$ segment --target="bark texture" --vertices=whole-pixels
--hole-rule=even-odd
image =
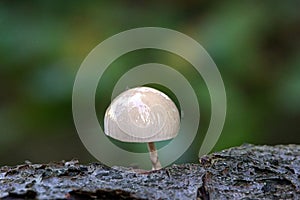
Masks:
[[[257,146],[251,145],[244,145],[242,146],[233,148],[209,155],[201,157],[198,164],[192,164],[174,165],[160,170],[148,172],[139,171],[121,167],[110,168],[98,163],[83,165],[74,160],[67,162],[61,162],[45,164],[34,164],[28,163],[16,166],[4,166],[0,168],[0,199],[23,199],[27,198],[36,199],[130,199],[243,199],[300,199],[300,145]]]

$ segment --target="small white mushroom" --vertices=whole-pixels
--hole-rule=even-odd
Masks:
[[[105,134],[115,139],[125,142],[147,143],[152,164],[152,169],[156,170],[161,168],[154,142],[167,140],[176,137],[179,130],[180,120],[179,112],[173,101],[166,95],[158,90],[148,87],[139,87],[130,89],[122,93],[114,99],[109,107],[107,108],[104,119],[104,130]]]

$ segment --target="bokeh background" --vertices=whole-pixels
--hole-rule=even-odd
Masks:
[[[66,1],[21,1],[1,0],[0,5],[0,165],[13,165],[29,160],[33,162],[47,162],[55,160],[68,160],[77,157],[82,163],[96,161],[87,151],[79,139],[72,119],[72,88],[76,73],[85,57],[97,44],[116,33],[136,27],[153,26],[169,28],[185,33],[195,39],[206,49],[217,65],[222,75],[226,89],[228,102],[227,117],[223,132],[213,151],[216,151],[245,143],[270,144],[300,143],[300,1],[159,1]],[[156,50],[141,50],[121,57],[113,63],[109,73],[98,88],[96,102],[99,120],[103,120],[103,113],[108,104],[114,83],[123,72],[136,65],[149,62],[158,62],[169,65],[180,71],[189,79],[197,94],[201,108],[201,120],[199,132],[193,144],[178,162],[196,162],[200,144],[208,126],[210,117],[210,100],[205,84],[185,61],[172,54]]]

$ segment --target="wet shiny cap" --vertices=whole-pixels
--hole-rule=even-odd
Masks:
[[[122,93],[114,99],[109,107],[107,108],[104,119],[104,130],[105,134],[115,139],[125,142],[151,142],[167,140],[176,137],[180,126],[180,118],[178,109],[172,100],[165,94],[155,89],[148,87],[136,87],[128,90]]]

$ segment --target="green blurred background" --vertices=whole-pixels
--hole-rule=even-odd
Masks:
[[[57,160],[77,158],[82,162],[92,162],[96,160],[86,151],[78,136],[72,119],[72,88],[76,73],[85,57],[97,44],[116,33],[136,27],[153,26],[169,28],[185,33],[198,41],[206,49],[217,65],[222,75],[226,89],[228,102],[227,117],[223,132],[213,151],[245,143],[266,144],[275,144],[300,143],[300,11],[300,1],[163,1],[122,1],[118,2],[108,1],[21,1],[1,0],[0,6],[0,165],[12,165],[29,160],[33,162],[46,162]],[[118,77],[133,66],[149,62],[160,62],[174,67],[186,76],[192,84],[198,96],[201,109],[201,120],[199,132],[193,144],[178,162],[196,162],[200,144],[208,126],[210,117],[210,99],[204,82],[193,71],[189,64],[172,54],[156,50],[140,50],[121,57],[112,64],[113,76],[107,75],[98,89],[96,102],[99,120],[103,120],[103,112],[108,105],[113,86]],[[123,66],[122,70],[116,71],[117,66]],[[201,80],[201,85],[195,82]]]

